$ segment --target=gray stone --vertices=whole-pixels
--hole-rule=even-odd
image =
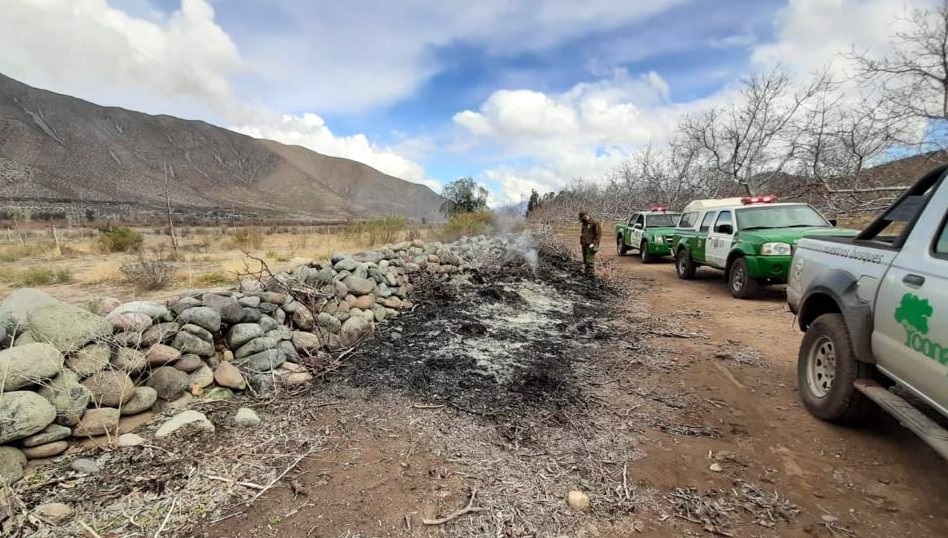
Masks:
[[[273,318],[277,321],[279,325],[283,325],[287,319],[287,315],[282,309],[278,309],[272,313]]]
[[[348,277],[343,281],[344,283],[352,294],[357,296],[370,294],[375,288],[375,284],[373,281],[353,275]]]
[[[263,315],[261,311],[256,308],[244,307],[243,311],[244,313],[240,323],[255,323],[260,321]]]
[[[351,272],[355,270],[360,264],[354,258],[347,256],[333,263],[333,269],[338,272],[347,271]]]
[[[290,340],[292,337],[292,332],[289,328],[285,327],[280,327],[267,333],[264,335],[278,341]]]
[[[153,325],[153,321],[151,317],[143,313],[125,313],[109,318],[115,332],[133,332],[142,333]]]
[[[271,317],[264,314],[260,319],[258,323],[263,331],[266,332],[273,330],[281,326],[281,324]]]
[[[134,393],[134,384],[127,373],[118,371],[102,371],[85,378],[81,383],[91,392],[91,400],[93,404],[99,406],[118,407],[125,403]]]
[[[124,416],[140,414],[150,409],[156,403],[158,395],[154,388],[147,386],[140,386],[135,388],[133,395],[128,401],[123,404],[120,410],[120,414]]]
[[[78,350],[90,342],[102,339],[112,334],[112,327],[106,319],[81,308],[65,303],[58,303],[40,307],[30,312],[28,317],[30,328],[30,332],[37,341],[50,343],[63,353],[71,353]]]
[[[269,372],[265,372],[261,373],[248,373],[247,378],[248,386],[253,390],[256,395],[263,397],[272,394],[275,388],[275,383],[274,376]]]
[[[136,349],[122,347],[115,350],[111,359],[111,364],[116,368],[124,371],[128,373],[132,373],[140,371],[149,365],[149,361],[146,357],[145,353]]]
[[[280,310],[280,306],[274,303],[264,302],[259,305],[258,309],[265,314],[273,314],[279,310]]]
[[[234,420],[235,425],[246,428],[255,428],[260,425],[261,420],[257,413],[252,408],[242,407],[237,410]]]
[[[171,418],[159,427],[155,435],[156,438],[163,438],[176,433],[200,433],[204,432],[213,433],[215,429],[214,425],[210,422],[204,414],[193,410],[186,410]]]
[[[52,458],[66,451],[69,447],[69,443],[66,441],[56,441],[54,442],[22,449],[24,455],[31,460],[37,459]]]
[[[280,342],[278,348],[283,352],[285,356],[287,361],[295,363],[299,362],[299,355],[295,348],[295,347],[291,340],[287,339]]]
[[[343,323],[335,317],[327,313],[320,313],[317,318],[318,325],[334,333],[338,333],[341,329]]]
[[[281,307],[286,313],[291,314],[295,313],[299,309],[305,307],[299,302],[294,300]]]
[[[237,367],[228,362],[221,362],[214,371],[214,379],[220,386],[243,391],[246,387],[246,381]]]
[[[183,323],[196,325],[203,328],[212,333],[216,333],[220,331],[222,319],[220,313],[206,306],[197,306],[183,311],[179,315],[178,321]]]
[[[262,302],[271,303],[277,305],[283,304],[286,299],[286,294],[272,291],[255,294],[261,298]]]
[[[340,333],[341,346],[350,347],[360,342],[371,334],[373,330],[371,322],[360,316],[352,316],[343,323]]]
[[[42,431],[56,419],[56,409],[44,398],[38,394],[30,391],[13,391],[0,393],[0,444],[28,437]]]
[[[0,446],[0,486],[8,486],[20,480],[23,476],[24,469],[27,463],[27,458],[19,449],[9,446]]]
[[[91,395],[87,388],[81,384],[78,375],[68,369],[63,369],[60,374],[39,389],[38,394],[47,400],[56,409],[56,423],[66,426],[74,426],[82,416],[91,399]]]
[[[341,309],[336,313],[334,315],[339,321],[343,323],[350,317],[348,311],[344,309]]]
[[[0,351],[0,388],[4,391],[10,391],[35,384],[57,375],[64,365],[64,358],[61,352],[54,346],[44,343],[30,343]]]
[[[308,308],[303,307],[296,310],[292,317],[294,324],[299,328],[305,330],[312,330],[315,325],[315,318]]]
[[[207,342],[214,343],[214,335],[210,332],[202,327],[194,324],[185,324],[181,329],[181,331],[187,332],[196,336]]]
[[[160,303],[152,301],[133,301],[124,303],[113,310],[105,317],[110,318],[127,313],[145,313],[153,319],[166,321],[170,321],[171,317],[171,313],[167,307]]]
[[[142,333],[134,332],[120,332],[115,334],[111,338],[111,342],[116,345],[126,347],[141,347]]]
[[[192,354],[181,356],[177,361],[174,362],[173,367],[184,372],[190,373],[204,365],[205,363],[199,356]]]
[[[245,296],[237,301],[244,307],[257,308],[262,301],[260,297],[254,296]]]
[[[28,316],[31,311],[49,305],[58,304],[57,300],[40,290],[31,288],[23,288],[11,292],[0,304],[0,325],[7,329],[9,334],[18,334],[28,330]]]
[[[228,334],[227,343],[231,349],[236,349],[248,342],[252,340],[263,336],[264,332],[260,325],[251,323],[241,323],[232,326]]]
[[[386,278],[384,274],[376,267],[372,267],[368,269],[368,276],[377,284],[382,284],[386,282]]]
[[[59,525],[71,519],[74,513],[73,509],[68,504],[58,503],[48,503],[38,506],[34,511],[35,516],[54,525]]]
[[[188,390],[190,386],[190,377],[185,373],[172,367],[164,366],[153,371],[146,384],[156,390],[158,397],[164,400],[169,401],[176,399],[184,392]]]
[[[307,285],[315,287],[320,287],[324,285],[332,283],[335,273],[331,268],[324,268],[319,270],[309,272],[303,280]]]
[[[214,344],[190,333],[182,331],[175,336],[171,346],[186,354],[195,354],[204,357],[211,357],[214,353]]]
[[[313,355],[323,347],[325,341],[320,339],[316,334],[308,332],[298,331],[294,331],[292,334],[292,338],[291,343],[297,351],[306,355]]]
[[[90,475],[97,474],[100,470],[100,465],[94,460],[87,458],[77,458],[71,463],[70,468],[77,473]]]
[[[391,289],[387,284],[383,282],[378,285],[378,293],[379,297],[384,298],[392,297],[393,293]]]
[[[163,366],[176,360],[181,356],[181,351],[174,347],[162,344],[155,344],[150,347],[146,353],[146,360],[151,367],[158,367]]]
[[[278,344],[278,340],[264,336],[251,340],[235,351],[235,359],[241,359],[268,349],[276,348]]]
[[[208,387],[214,383],[214,371],[206,364],[189,374],[191,387],[196,386],[203,389]]]
[[[68,438],[71,434],[71,428],[53,423],[40,432],[21,440],[24,447],[33,447],[62,440]]]
[[[201,301],[193,297],[188,297],[182,298],[173,305],[171,306],[171,310],[175,315],[179,315],[186,310],[195,307],[202,305]]]
[[[228,388],[220,386],[213,386],[204,392],[203,398],[207,400],[216,401],[233,399],[235,396],[232,390]]]
[[[120,417],[120,410],[113,408],[104,407],[86,410],[79,422],[73,429],[73,436],[78,437],[92,437],[102,435],[114,435],[118,429]]]
[[[368,269],[363,265],[361,265],[353,271],[351,276],[364,279],[368,279]]]
[[[189,392],[181,393],[181,396],[174,400],[170,401],[166,401],[159,399],[155,405],[156,409],[161,412],[167,412],[172,411],[176,412],[186,408],[194,401],[194,396]]]
[[[387,312],[386,308],[380,305],[376,304],[372,310],[374,317],[375,322],[383,322],[387,316]]]
[[[214,310],[219,313],[222,320],[229,324],[239,323],[243,317],[243,308],[237,300],[231,297],[213,294],[204,294],[203,299],[204,305]]]
[[[170,342],[174,335],[181,329],[181,325],[175,322],[166,322],[154,325],[146,330],[143,334],[140,341],[142,347],[149,347],[161,343],[166,343]]]
[[[236,359],[235,364],[253,372],[268,372],[280,366],[286,359],[285,353],[279,349],[270,348],[255,354]]]

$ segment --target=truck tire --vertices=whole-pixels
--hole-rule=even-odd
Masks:
[[[746,259],[742,258],[738,258],[732,264],[728,273],[728,284],[733,297],[740,299],[747,299],[756,297],[760,292],[760,284],[749,275]]]
[[[676,255],[676,272],[679,278],[685,280],[693,279],[697,268],[687,248],[681,248]]]
[[[849,331],[841,314],[829,313],[819,317],[809,326],[801,342],[798,359],[798,386],[805,407],[813,415],[823,420],[840,423],[857,423],[866,418],[873,410],[872,402],[854,387],[854,382],[858,379],[873,377],[873,366],[858,361],[853,352]]]
[[[653,262],[656,258],[648,252],[648,244],[646,240],[643,240],[639,246],[640,259],[641,263],[646,264]]]
[[[617,256],[624,256],[628,252],[628,248],[625,244],[622,236],[617,236],[616,243]]]

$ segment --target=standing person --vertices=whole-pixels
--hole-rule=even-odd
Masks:
[[[582,229],[580,238],[582,251],[585,274],[591,276],[595,275],[595,255],[599,248],[601,237],[601,224],[596,220],[586,211],[579,212],[579,218],[582,225]]]

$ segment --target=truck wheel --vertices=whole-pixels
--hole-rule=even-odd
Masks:
[[[639,246],[640,255],[640,259],[641,263],[645,264],[653,262],[655,258],[648,250],[648,244],[646,240],[643,240]]]
[[[746,299],[755,297],[759,294],[760,286],[758,282],[750,276],[745,258],[738,258],[733,263],[728,273],[728,280],[730,289],[733,297],[741,299]]]
[[[697,268],[693,260],[690,255],[690,252],[685,248],[681,248],[676,255],[676,270],[677,274],[680,279],[689,280],[693,278]]]
[[[618,256],[624,256],[628,252],[628,248],[625,244],[622,236],[618,236],[616,240],[616,248]]]
[[[872,366],[858,361],[853,353],[849,332],[842,314],[830,313],[818,317],[807,330],[801,343],[798,359],[798,386],[806,409],[815,416],[824,420],[843,423],[858,422],[868,416],[872,409],[872,402],[854,387],[854,380],[872,377]]]

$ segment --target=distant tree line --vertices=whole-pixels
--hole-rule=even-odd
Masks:
[[[878,57],[854,50],[844,56],[855,65],[860,94],[853,96],[853,90],[824,70],[801,83],[780,67],[744,78],[733,102],[683,117],[668,145],[645,147],[598,181],[580,178],[558,193],[531,193],[526,212],[532,218],[567,218],[578,209],[588,209],[608,218],[623,219],[633,210],[657,204],[678,208],[693,199],[776,193],[787,199],[806,200],[833,214],[877,211],[887,206],[927,166],[947,160],[945,150],[948,120],[948,3],[937,7],[912,11],[902,21],[907,29],[895,35],[891,54]],[[885,167],[879,165],[913,156],[922,157]]]

